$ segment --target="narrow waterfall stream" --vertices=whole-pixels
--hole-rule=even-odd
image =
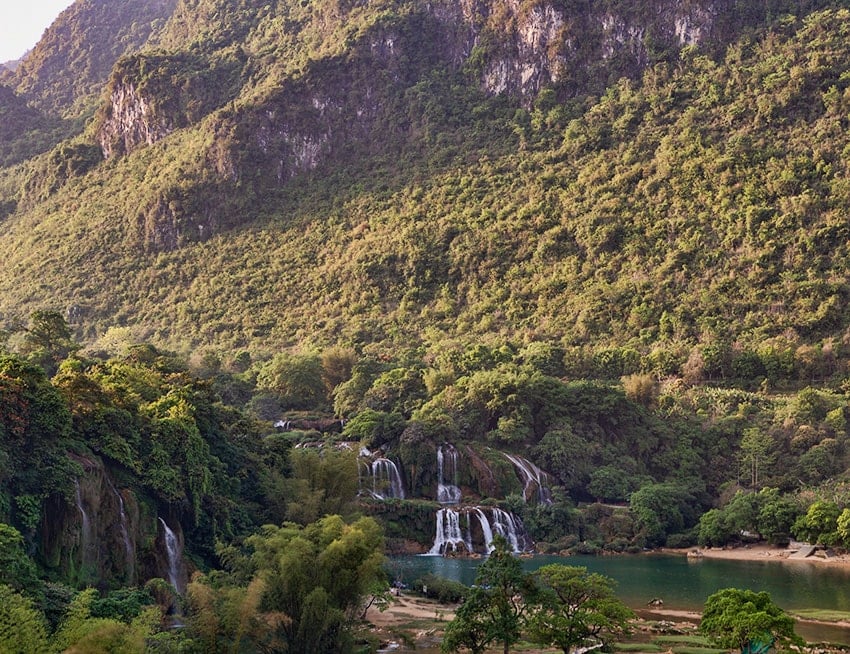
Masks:
[[[461,493],[458,482],[457,450],[451,445],[447,444],[437,448],[437,472],[438,476],[437,497],[437,501],[441,504],[459,504],[461,500]],[[447,478],[451,480],[451,483],[446,483]]]
[[[551,492],[548,487],[548,474],[542,470],[532,462],[520,456],[507,453],[504,453],[505,457],[513,464],[519,473],[524,485],[523,492],[523,497],[525,501],[529,501],[529,495],[535,491],[537,495],[537,501],[543,504],[552,504],[552,497]]]
[[[81,558],[82,564],[92,563],[92,550],[95,545],[92,530],[92,526],[90,517],[84,505],[79,478],[74,480],[75,494],[75,505],[81,517],[80,544]]]
[[[124,547],[125,559],[128,580],[132,582],[135,576],[135,547],[130,537],[129,526],[124,500],[121,494],[108,477],[107,482],[111,490],[117,499],[119,510],[119,529]]]
[[[181,555],[179,541],[175,534],[169,527],[162,517],[157,518],[163,526],[165,537],[166,550],[169,568],[168,571],[168,582],[176,589],[178,593],[182,593],[184,590],[180,581]]]

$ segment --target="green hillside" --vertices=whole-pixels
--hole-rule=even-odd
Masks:
[[[780,545],[792,538],[850,550],[848,211],[850,207],[850,8],[843,2],[496,0],[276,0],[80,0],[61,16],[27,60],[0,80],[0,555],[0,647],[18,651],[246,651],[374,651],[378,638],[360,619],[363,603],[388,595],[381,552],[489,554],[497,524],[514,552],[637,553],[647,548],[739,544],[750,537]]]
[[[487,97],[469,83],[466,70],[432,72],[442,64],[440,50],[425,51],[399,75],[384,61],[385,84],[368,83],[377,59],[356,35],[392,32],[399,50],[416,45],[429,24],[413,13],[352,14],[366,23],[339,22],[350,34],[310,32],[328,24],[293,8],[296,42],[275,46],[305,54],[306,65],[288,57],[258,69],[254,52],[190,45],[185,55],[138,55],[115,68],[113,84],[138,74],[136,88],[157,98],[167,137],[100,164],[92,130],[5,176],[6,202],[18,207],[3,223],[0,246],[8,274],[0,280],[0,307],[9,327],[44,305],[66,311],[80,338],[92,342],[113,326],[128,326],[175,348],[270,349],[310,343],[377,344],[383,349],[436,344],[442,339],[550,340],[566,347],[632,348],[645,355],[660,348],[682,364],[694,346],[720,340],[755,351],[781,346],[840,344],[848,326],[845,242],[848,52],[843,9],[785,18],[732,44],[715,60],[692,47],[648,69],[639,80],[617,82],[600,97],[562,102],[556,88],[542,90],[525,109],[509,97]],[[375,115],[361,125],[349,125],[344,110],[317,118],[311,106],[342,81],[348,101],[365,103],[359,83],[368,86]],[[271,134],[261,112],[288,112],[286,121],[310,149],[310,138],[331,140],[325,152],[315,140],[314,161],[285,165],[278,152],[293,140]],[[264,35],[257,27],[247,42],[260,53]],[[330,43],[353,43],[344,61]],[[279,141],[256,148],[260,137]]]

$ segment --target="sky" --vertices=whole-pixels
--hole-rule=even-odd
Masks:
[[[0,0],[0,63],[18,59],[28,50],[33,48],[40,39],[44,31],[64,9],[73,4],[73,0]]]

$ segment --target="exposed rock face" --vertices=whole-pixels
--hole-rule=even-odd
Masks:
[[[99,458],[69,454],[83,468],[83,474],[75,480],[71,498],[56,494],[46,503],[39,538],[39,556],[47,567],[62,570],[62,576],[80,587],[93,586],[104,589],[143,582],[153,577],[169,578],[168,552],[152,508],[142,502],[132,490],[115,483],[110,472]],[[181,546],[183,537],[179,521],[169,518]]]
[[[640,8],[624,3],[608,3],[603,7],[591,2],[523,2],[519,0],[505,0],[491,3],[463,1],[454,13],[445,10],[437,13],[449,21],[463,20],[469,29],[464,49],[471,54],[470,42],[483,50],[484,64],[479,83],[491,94],[507,94],[517,97],[525,105],[530,104],[541,90],[548,86],[560,87],[562,96],[587,92],[601,92],[609,78],[636,75],[656,58],[661,50],[699,44],[718,36],[716,20],[718,12],[727,10],[728,1],[692,3],[679,0],[659,0],[640,4]],[[592,72],[601,62],[605,63],[605,75],[594,76]]]
[[[99,132],[101,147],[105,158],[131,151],[137,146],[143,144],[151,145],[167,135],[174,129],[168,117],[156,114],[151,102],[139,92],[133,83],[114,85],[110,92],[109,115],[104,121]]]
[[[297,75],[280,77],[253,66],[250,54],[204,55],[153,53],[126,56],[114,71],[98,132],[103,155],[109,158],[161,140],[175,130],[205,120],[204,131],[214,135],[198,163],[185,175],[198,177],[196,197],[184,197],[193,184],[171,182],[139,210],[140,239],[148,249],[171,249],[207,237],[236,220],[227,218],[229,198],[240,195],[232,190],[247,183],[257,191],[282,186],[294,177],[317,169],[327,160],[380,149],[387,140],[396,143],[419,138],[414,116],[407,126],[397,120],[398,112],[410,112],[416,87],[434,75],[451,74],[487,95],[510,96],[516,104],[530,108],[543,90],[550,89],[559,100],[600,92],[621,76],[635,77],[657,60],[674,56],[682,46],[722,40],[734,7],[731,0],[652,0],[638,5],[624,0],[600,3],[581,0],[434,0],[422,3],[402,3],[390,18],[376,11],[372,24],[359,29],[345,44],[346,50],[308,60]],[[339,29],[356,9],[340,5],[335,12],[317,11],[290,29]]]

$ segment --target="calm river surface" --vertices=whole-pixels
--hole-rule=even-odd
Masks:
[[[665,609],[700,611],[706,598],[719,589],[733,587],[768,592],[777,604],[787,610],[814,608],[850,611],[850,570],[804,561],[741,561],[710,559],[690,559],[684,556],[655,554],[595,557],[573,557],[537,556],[522,560],[524,570],[531,571],[550,563],[587,567],[588,571],[600,573],[617,580],[616,594],[630,606],[637,609],[646,607],[652,598],[663,598]],[[401,556],[389,558],[388,569],[393,577],[409,583],[427,572],[471,585],[481,560],[451,559],[432,556]],[[850,644],[850,630],[803,625],[797,630],[809,640],[823,639]]]

